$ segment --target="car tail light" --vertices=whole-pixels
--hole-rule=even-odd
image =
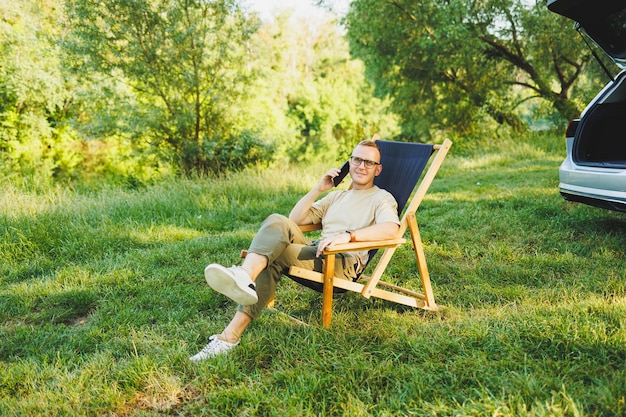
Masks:
[[[580,121],[580,119],[574,119],[570,121],[566,130],[566,134],[565,134],[567,138],[572,137],[574,137]]]

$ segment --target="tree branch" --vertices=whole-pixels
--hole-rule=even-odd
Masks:
[[[402,5],[397,1],[396,0],[392,0],[389,2],[400,10],[407,16],[409,17],[409,19],[419,24],[420,23],[417,18],[411,13]],[[430,27],[427,25],[423,23],[421,23],[421,25],[422,25],[429,35],[434,36],[435,34],[434,30]]]

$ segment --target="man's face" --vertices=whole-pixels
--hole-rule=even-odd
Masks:
[[[382,166],[378,165],[368,168],[364,162],[360,163],[357,167],[352,161],[350,164],[350,175],[353,181],[353,185],[356,189],[361,188],[367,188],[372,186],[375,177],[379,175],[382,170]],[[364,160],[380,162],[380,153],[376,148],[368,146],[356,146],[352,153],[352,156]]]

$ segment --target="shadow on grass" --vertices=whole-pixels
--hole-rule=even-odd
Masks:
[[[36,326],[49,324],[54,325],[62,324],[67,325],[76,324],[96,310],[100,301],[100,295],[91,290],[71,290],[57,293],[42,295],[25,301],[22,296],[3,294],[0,298],[3,314],[3,320],[17,320],[22,323]]]

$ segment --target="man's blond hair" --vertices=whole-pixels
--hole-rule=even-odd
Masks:
[[[379,156],[379,160],[380,158],[381,152],[379,147],[375,140],[371,140],[370,139],[366,140],[363,140],[356,145],[359,146],[363,146],[375,148],[378,152]],[[379,162],[381,161],[376,161]]]

